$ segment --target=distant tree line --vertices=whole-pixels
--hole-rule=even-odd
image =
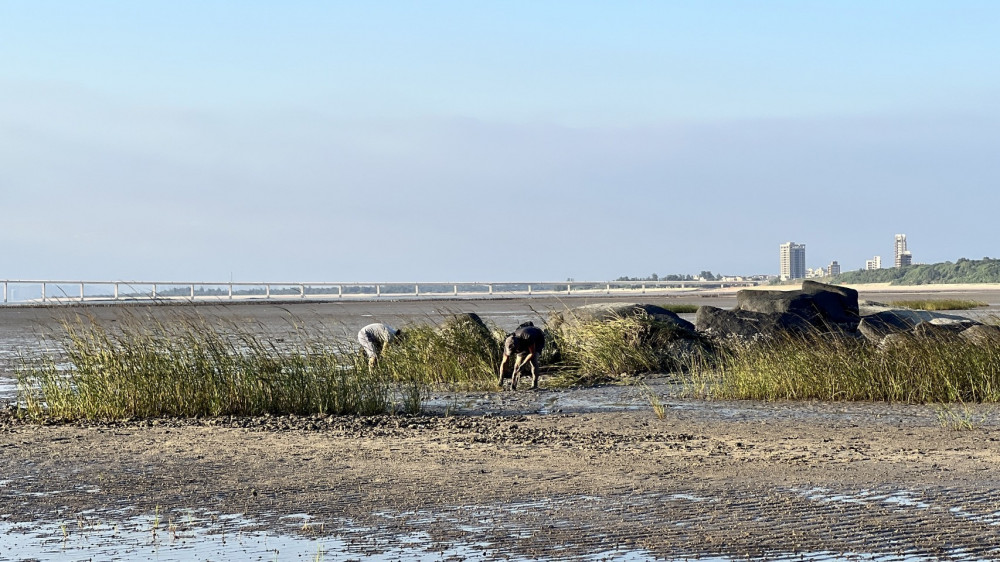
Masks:
[[[979,261],[961,258],[955,262],[947,262],[932,264],[921,264],[874,270],[859,270],[845,272],[835,278],[833,282],[847,284],[872,283],[890,283],[894,285],[909,285],[963,283],[1000,283],[1000,259],[985,257]]]
[[[622,276],[614,280],[616,281],[694,281],[700,279],[709,281],[720,280],[723,278],[723,274],[715,275],[710,271],[702,271],[697,277],[689,274],[671,274],[661,277],[656,272],[647,277],[632,277]]]

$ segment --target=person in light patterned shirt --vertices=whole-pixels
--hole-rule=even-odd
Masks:
[[[362,328],[358,333],[358,340],[369,361],[369,368],[374,368],[385,345],[401,335],[402,331],[382,323],[372,323]]]

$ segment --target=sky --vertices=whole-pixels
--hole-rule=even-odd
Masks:
[[[674,273],[777,274],[780,243],[805,243],[808,268],[838,260],[845,270],[861,268],[874,254],[891,263],[894,234],[905,233],[916,263],[1000,256],[996,221],[1000,189],[1000,2],[988,1],[528,1],[337,2],[333,1],[0,1],[0,279],[179,281],[575,281]]]

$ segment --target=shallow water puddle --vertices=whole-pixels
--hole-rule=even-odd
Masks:
[[[929,503],[916,492],[905,490],[896,490],[889,492],[880,492],[873,490],[863,490],[849,494],[835,493],[825,488],[813,488],[809,489],[792,489],[810,500],[828,503],[846,503],[863,505],[880,504],[920,510],[946,511],[956,517],[993,526],[1000,526],[1000,510],[996,510],[996,505],[987,506],[980,512],[973,511],[969,506],[946,506]]]
[[[164,530],[154,537],[148,528],[149,520],[138,522],[131,520],[120,524],[87,522],[83,524],[35,523],[22,524],[0,523],[0,552],[6,553],[4,560],[24,561],[149,559],[163,562],[200,560],[229,561],[311,560],[316,561],[341,560],[402,561],[479,560],[533,560],[537,558],[509,555],[483,544],[455,544],[443,547],[434,543],[429,535],[422,533],[403,535],[383,544],[361,546],[351,541],[335,537],[310,538],[264,531],[231,531],[227,533],[218,530],[185,528],[176,532]],[[632,562],[663,559],[646,552],[604,552],[571,559]],[[725,559],[701,558],[701,560],[729,560]]]
[[[835,493],[825,488],[812,488],[807,490],[797,489],[792,490],[811,500],[826,503],[846,503],[863,505],[877,503],[891,504],[919,509],[932,509],[931,505],[915,498],[916,493],[905,490],[897,490],[886,493],[882,493],[871,490],[862,490],[852,494]]]
[[[349,519],[330,522],[316,521],[308,513],[279,517],[269,530],[261,530],[266,525],[239,515],[223,515],[206,512],[186,511],[121,518],[121,513],[86,512],[66,521],[20,523],[0,521],[0,556],[3,560],[26,561],[143,559],[159,561],[211,560],[215,561],[330,560],[414,561],[463,560],[536,560],[537,556],[526,556],[505,551],[504,546],[477,539],[495,519],[497,506],[466,506],[462,510],[482,511],[482,525],[462,525],[467,540],[442,543],[423,531],[388,533],[378,529],[355,525]],[[701,560],[707,562],[733,562],[749,558],[698,554],[657,555],[645,549],[610,549],[581,554],[570,551],[567,544],[565,554],[560,555],[558,548],[546,555],[546,559],[622,562]],[[859,560],[875,562],[927,562],[940,559],[921,555],[818,552],[781,553],[773,552],[754,560]],[[442,514],[422,511],[381,514],[388,519],[406,518],[411,523],[431,524],[442,520]],[[702,498],[680,494],[668,498],[676,501],[706,501]],[[541,506],[545,501],[509,506],[514,511]],[[956,550],[948,558],[955,560],[977,560]],[[324,533],[334,530],[341,534],[329,536]]]
[[[101,560],[124,559],[175,560],[270,560],[322,556],[325,551],[327,541],[242,529],[243,523],[235,519],[218,518],[213,524],[200,517],[183,520],[164,520],[156,516],[133,517],[118,521],[97,516],[93,512],[65,522],[0,523],[0,550],[15,560],[67,560],[90,559]]]
[[[307,515],[280,518],[288,524],[288,531],[260,530],[260,524],[237,515],[190,515],[167,519],[155,515],[128,518],[121,521],[101,517],[91,512],[74,520],[63,522],[0,523],[0,559],[17,561],[144,559],[162,561],[217,560],[345,560],[446,560],[485,559],[487,554],[479,545],[458,544],[430,549],[431,537],[417,533],[399,536],[387,541],[360,541],[333,536],[322,536],[322,524],[313,523]],[[292,534],[291,529],[298,529],[301,534]]]

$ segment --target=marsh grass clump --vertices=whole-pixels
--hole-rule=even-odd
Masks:
[[[700,305],[692,304],[674,303],[672,304],[662,304],[661,306],[665,309],[677,314],[688,313],[696,313]]]
[[[812,399],[825,400],[882,401],[918,403],[989,402],[1000,401],[1000,346],[996,343],[973,343],[962,339],[906,338],[881,346],[847,336],[814,334],[808,336],[775,338],[754,342],[728,341],[712,364],[705,362],[691,372],[691,379],[698,394],[727,399],[796,400]]]
[[[645,383],[639,385],[639,389],[649,402],[657,418],[662,420],[666,417],[667,407],[663,402],[659,395]]]
[[[967,310],[978,308],[988,307],[989,303],[973,300],[951,299],[928,299],[924,300],[902,300],[889,302],[890,306],[919,310],[934,311]]]
[[[942,427],[958,431],[972,430],[981,426],[985,423],[989,416],[989,412],[980,412],[964,403],[953,404],[943,403],[936,406],[936,410],[937,418]]]
[[[386,347],[376,369],[392,381],[401,382],[409,388],[425,388],[431,385],[442,385],[458,390],[494,388],[502,352],[502,341],[488,327],[470,322],[454,322],[438,327],[426,325],[415,325],[404,329],[404,336]]]
[[[620,378],[624,376],[683,368],[676,358],[681,347],[688,353],[698,354],[697,336],[685,332],[674,325],[659,321],[644,313],[626,316],[615,316],[606,320],[575,322],[553,331],[554,343],[558,348],[561,360],[560,368],[562,372],[557,378],[557,385],[591,384]]]
[[[63,322],[64,333],[60,338],[67,361],[58,365],[53,357],[18,368],[18,402],[22,412],[31,418],[102,419],[280,414],[381,414],[391,410],[394,388],[379,372],[370,372],[362,358],[342,344],[302,336],[298,341],[278,345],[235,324],[214,325],[201,318],[177,318],[167,322],[131,318],[110,329],[91,318]]]

